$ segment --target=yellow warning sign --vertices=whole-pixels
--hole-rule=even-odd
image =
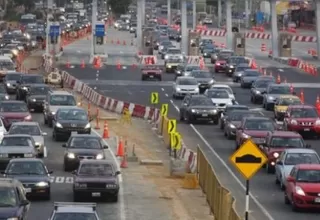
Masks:
[[[249,180],[267,161],[268,160],[266,156],[257,146],[251,139],[250,139],[240,146],[240,147],[230,158],[231,163],[233,164],[244,177],[245,179]]]

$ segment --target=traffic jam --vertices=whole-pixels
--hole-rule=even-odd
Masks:
[[[90,123],[93,119],[84,108],[80,107],[76,97],[68,91],[62,91],[51,85],[51,78],[58,79],[57,85],[64,85],[60,76],[52,77],[23,72],[20,61],[32,50],[39,46],[42,47],[45,36],[46,24],[37,20],[34,15],[28,14],[21,18],[21,27],[10,27],[2,34],[0,56],[1,78],[0,93],[0,168],[2,177],[0,181],[0,219],[26,219],[30,208],[31,201],[40,199],[50,201],[52,194],[51,190],[53,171],[48,169],[45,160],[49,156],[45,137],[51,135],[54,142],[61,143],[61,147],[64,151],[61,161],[63,165],[60,172],[67,173],[72,176],[72,197],[73,202],[85,201],[89,198],[99,198],[117,203],[118,199],[119,187],[118,177],[120,172],[114,162],[107,160],[106,150],[110,147],[101,137],[91,133],[92,128]],[[95,203],[87,203],[77,207],[73,203],[55,202],[50,219],[59,219],[64,218],[72,213],[72,219],[99,219]],[[77,22],[70,21],[62,22],[62,34],[72,31],[77,31],[90,23],[84,19]],[[42,123],[32,119],[36,113],[36,117],[43,115]],[[41,130],[45,126],[52,129],[50,133]]]
[[[215,44],[212,39],[200,39],[199,52],[207,63],[213,64],[213,68],[207,68],[197,64],[188,63],[187,59],[175,42],[181,42],[181,33],[173,26],[154,22],[154,18],[145,28],[152,29],[153,49],[157,51],[159,60],[164,60],[164,67],[152,66],[155,62],[150,62],[142,69],[142,79],[161,79],[161,74],[175,74],[172,96],[173,100],[181,100],[181,106],[179,107],[180,121],[190,124],[201,123],[211,123],[215,126],[219,126],[226,139],[234,142],[234,152],[250,139],[258,146],[268,159],[267,163],[263,165],[264,172],[272,174],[275,182],[283,192],[284,203],[292,206],[293,212],[305,209],[318,209],[320,205],[320,157],[310,144],[306,144],[306,140],[317,140],[320,136],[320,119],[318,111],[315,106],[304,103],[304,98],[297,95],[290,84],[279,82],[276,77],[262,73],[251,65],[245,56],[237,56],[234,51]],[[233,87],[238,87],[245,92],[251,103],[248,107],[237,101]],[[215,78],[218,74],[232,81],[234,85],[217,83]]]

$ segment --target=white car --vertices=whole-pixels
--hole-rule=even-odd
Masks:
[[[284,190],[287,183],[287,178],[290,174],[293,167],[298,164],[319,164],[320,162],[320,158],[316,151],[312,149],[302,148],[291,148],[283,151],[279,157],[276,163],[275,168],[276,183],[279,184],[281,189]]]
[[[176,48],[169,48],[166,53],[165,57],[165,61],[169,59],[179,59],[183,60],[184,59],[184,55],[182,53],[180,49]]]
[[[225,90],[217,89],[209,88],[211,89],[207,89],[204,94],[205,95],[210,98],[220,112],[223,112],[225,109],[227,105],[235,105],[236,103],[234,99],[230,97],[229,93]]]
[[[0,140],[1,142],[4,136],[7,132],[6,128],[4,127],[2,119],[0,117]]]
[[[235,100],[235,95],[233,91],[230,86],[222,84],[213,84],[215,85],[211,86],[212,89],[216,89],[223,90],[227,91],[230,97],[231,98]]]
[[[213,20],[210,18],[206,18],[203,20],[203,24],[213,24]]]
[[[177,78],[173,86],[173,98],[177,99],[178,98],[183,98],[185,95],[190,94],[196,95],[199,94],[199,90],[198,83],[196,79],[192,77],[180,76],[182,77],[177,77]]]

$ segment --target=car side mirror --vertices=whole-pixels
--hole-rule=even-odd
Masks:
[[[47,133],[46,132],[42,132],[42,136],[47,136]]]
[[[26,206],[30,204],[31,203],[27,200],[22,200],[20,204],[20,206]]]
[[[73,175],[77,175],[77,171],[75,170],[71,172]]]
[[[310,144],[306,144],[306,148],[311,148],[311,145]]]
[[[283,165],[283,162],[281,161],[277,161],[276,164],[279,165]]]
[[[295,182],[295,180],[292,176],[288,176],[287,178],[287,182]]]
[[[116,175],[120,175],[122,173],[120,171],[116,171],[115,174]]]
[[[104,149],[108,149],[109,147],[106,145],[103,146]]]
[[[62,147],[65,148],[68,146],[66,144],[62,144]]]
[[[266,94],[266,91],[262,91],[264,92],[261,92],[261,94]]]
[[[48,171],[48,174],[53,174],[53,171]]]

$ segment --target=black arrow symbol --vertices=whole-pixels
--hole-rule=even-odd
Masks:
[[[173,147],[177,148],[178,146],[179,141],[178,140],[178,135],[175,135],[175,146]]]
[[[167,106],[165,104],[164,107],[163,115],[165,115],[167,111]]]
[[[175,122],[171,121],[170,122],[171,127],[170,132],[172,132],[174,128],[174,123]]]
[[[153,97],[153,103],[155,103],[157,98],[157,96],[154,92]]]

